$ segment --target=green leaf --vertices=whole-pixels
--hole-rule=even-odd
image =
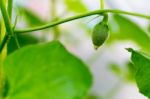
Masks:
[[[146,96],[150,98],[150,56],[147,54],[133,50],[134,49],[129,48],[128,51],[132,52],[132,56],[131,59],[135,67],[136,73],[135,78],[140,91],[142,93]]]
[[[78,13],[80,13],[88,11],[86,7],[83,3],[82,0],[64,0],[64,1],[66,5],[68,10]]]
[[[15,52],[9,56],[7,58],[4,64],[4,69],[5,73],[10,85],[10,89],[7,96],[11,99],[82,99],[86,94],[92,82],[92,78],[90,73],[88,69],[84,63],[73,55],[68,52],[60,43],[55,41],[50,43],[44,44],[36,45],[25,47]]]
[[[119,26],[118,29],[120,29],[116,31],[112,30],[117,27],[113,27],[115,26],[114,23],[110,24],[111,29],[109,30],[111,30],[111,34],[109,38],[110,41],[119,40],[131,40],[135,42],[137,44],[142,48],[145,50],[146,50],[150,51],[150,45],[149,47],[150,38],[148,34],[135,23],[130,20],[127,18],[120,15],[114,15],[114,20],[117,24]]]

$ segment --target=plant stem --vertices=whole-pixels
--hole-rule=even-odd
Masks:
[[[122,14],[130,15],[143,18],[148,19],[150,19],[150,16],[137,13],[128,12],[120,10],[112,10],[109,9],[105,10],[98,10],[83,14],[79,15],[64,19],[60,20],[55,22],[49,23],[45,25],[40,26],[32,28],[24,29],[17,30],[17,29],[13,31],[16,33],[22,33],[31,32],[44,29],[50,28],[63,23],[67,23],[66,22],[78,19],[89,16],[99,14],[107,13]]]
[[[1,54],[3,50],[8,48],[6,46],[7,44],[11,38],[11,35],[5,35],[5,38],[4,36],[2,42],[1,40],[0,48],[0,52]]]
[[[3,81],[4,77],[3,76],[3,62],[7,54],[7,47],[5,46],[3,46],[2,50],[0,52],[0,99],[2,98],[3,86]],[[0,41],[1,46],[0,47],[2,47],[2,43],[6,32],[5,30],[5,26],[4,21],[3,19],[1,23],[1,28]]]
[[[100,9],[103,10],[104,8],[104,0],[100,0]]]
[[[3,78],[4,80],[3,73],[3,62],[7,54],[7,48],[5,45],[2,50],[0,52],[0,98],[2,98],[3,86]],[[0,35],[0,43],[2,47],[2,43],[5,36],[6,31],[5,26],[4,19],[2,19],[1,24],[1,28],[0,32],[1,30]],[[4,5],[6,5],[6,1],[3,1]],[[1,0],[0,1],[1,3]]]
[[[7,12],[6,7],[4,1],[5,0],[0,0],[0,5],[1,11],[4,21],[8,35],[14,35],[12,29],[11,28],[11,24],[8,13]]]
[[[57,13],[56,8],[56,4],[57,0],[50,0],[51,2],[51,15],[52,19],[55,19],[51,21],[57,21],[58,19],[57,15],[56,11]],[[58,26],[57,26],[53,28],[53,30],[54,34],[53,32],[54,38],[52,39],[57,40],[58,40],[60,35],[60,31]]]
[[[14,32],[12,28],[11,23],[10,17],[11,15],[9,17],[9,13],[11,14],[12,11],[8,12],[10,13],[7,12],[6,7],[4,0],[0,0],[0,5],[1,11],[4,21],[6,29],[6,31],[8,35],[12,35],[14,38],[19,49],[20,47],[17,37],[14,35]],[[11,10],[12,10],[12,8],[8,8]],[[12,5],[13,3],[10,4]],[[10,1],[11,1],[12,0],[10,0]],[[12,6],[11,6],[11,7],[12,7]]]
[[[11,37],[11,36],[6,35],[4,36],[3,34],[3,38],[1,38],[0,50],[0,54],[5,46],[6,47],[7,42],[8,42]],[[7,13],[8,11],[10,21],[11,21],[12,13],[13,4],[13,0],[8,0],[8,5],[7,10],[8,8]],[[4,21],[3,24],[4,26]],[[5,29],[5,26],[4,27]],[[2,32],[2,31],[1,30],[1,32]],[[4,31],[3,30],[3,32],[4,32]]]
[[[3,42],[5,35],[6,32],[5,27],[4,21],[2,20],[1,24],[1,28],[0,41],[0,50],[1,48],[0,55],[0,67],[1,67],[2,63],[4,59],[3,59],[6,55],[6,50],[5,52],[6,48],[4,48],[3,43]],[[0,68],[0,69],[1,69],[1,68]]]
[[[13,0],[8,0],[8,7],[7,8],[10,20],[11,20],[12,14],[13,2]]]

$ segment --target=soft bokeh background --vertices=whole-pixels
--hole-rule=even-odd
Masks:
[[[132,68],[132,64],[130,62],[130,54],[124,49],[131,47],[137,49],[142,49],[146,51],[150,51],[150,47],[146,46],[148,40],[138,39],[138,37],[145,35],[149,35],[148,29],[150,22],[144,19],[131,16],[115,16],[115,17],[110,14],[109,22],[110,28],[111,26],[110,36],[106,43],[102,47],[95,51],[92,44],[91,37],[92,30],[95,24],[99,22],[102,18],[101,17],[97,18],[93,16],[88,17],[74,21],[66,23],[55,28],[47,29],[47,30],[30,33],[30,35],[26,34],[19,36],[20,41],[23,46],[29,44],[29,42],[34,44],[40,42],[40,43],[45,42],[52,41],[54,32],[59,34],[54,36],[59,39],[68,49],[71,52],[83,60],[89,67],[93,75],[94,79],[93,87],[91,89],[89,93],[90,97],[87,99],[148,99],[139,93],[136,85],[133,78],[134,72]],[[71,0],[74,1],[79,1],[73,5],[65,4],[63,0],[15,0],[15,11],[13,22],[16,16],[18,16],[17,28],[31,27],[36,26],[40,24],[44,24],[55,20],[62,19],[67,17],[84,13],[94,10],[96,10],[100,8],[99,4],[99,0]],[[105,0],[105,9],[118,9],[133,12],[145,14],[147,15],[150,14],[150,0]],[[10,44],[10,47],[14,47],[12,44]],[[9,51],[11,54],[12,50]],[[54,11],[56,13],[51,13]],[[128,33],[133,35],[128,35]],[[92,20],[94,18],[96,19]]]

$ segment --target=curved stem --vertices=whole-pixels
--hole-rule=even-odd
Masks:
[[[31,32],[39,30],[45,29],[56,26],[57,25],[65,23],[69,21],[75,20],[78,19],[89,16],[99,14],[99,15],[104,13],[108,13],[123,14],[130,15],[139,17],[147,19],[150,19],[150,16],[136,13],[129,12],[118,10],[112,10],[106,9],[108,10],[98,10],[83,14],[75,16],[69,18],[63,19],[62,20],[50,23],[49,23],[45,25],[40,26],[32,28],[25,29],[19,30],[14,30],[15,33],[22,33]]]

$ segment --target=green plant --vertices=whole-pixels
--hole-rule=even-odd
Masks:
[[[78,3],[82,10],[81,12],[85,12],[87,13],[68,18],[59,20],[60,18],[56,15],[55,10],[52,14],[54,18],[51,23],[44,24],[47,22],[39,21],[39,18],[30,13],[30,11],[23,9],[21,10],[33,18],[29,22],[31,26],[34,23],[39,25],[32,28],[22,29],[16,29],[16,24],[13,24],[11,20],[12,16],[13,0],[8,0],[7,2],[4,0],[0,0],[0,6],[2,15],[1,22],[0,27],[1,25],[0,38],[0,99],[82,99],[86,98],[88,91],[92,84],[92,77],[86,65],[79,59],[66,50],[64,46],[58,41],[60,35],[59,30],[59,26],[54,28],[54,41],[45,44],[31,45],[17,50],[13,48],[16,51],[9,55],[6,53],[10,50],[8,45],[8,50],[7,49],[7,44],[9,45],[9,42],[15,42],[17,49],[23,46],[19,38],[21,37],[25,39],[25,36],[19,36],[23,34],[54,27],[64,23],[74,20],[94,15],[99,15],[104,17],[102,21],[95,26],[93,33],[92,39],[95,46],[99,47],[104,43],[108,36],[108,30],[109,32],[108,23],[108,13],[119,14],[124,14],[139,17],[150,20],[150,16],[146,15],[118,10],[104,9],[104,1],[102,0],[100,1],[101,9],[96,11],[86,12],[87,10],[82,3],[78,0],[64,0],[69,5],[76,3]],[[134,68],[136,72],[135,77],[138,86],[141,93],[150,98],[150,89],[149,85],[150,81],[149,77],[150,71],[150,56],[147,54],[139,52],[129,48],[128,50],[133,54],[131,59],[134,65]],[[150,37],[144,34],[141,36],[147,43],[144,43],[137,38],[134,40],[146,49],[150,50],[147,44],[150,40]],[[74,6],[68,6],[68,10],[71,7],[74,12],[79,12],[80,10],[75,8]],[[118,15],[114,15],[119,20],[125,20],[124,18]],[[138,27],[129,21],[124,21],[129,23],[136,28]],[[32,43],[37,42],[35,38],[31,37],[32,40],[35,39]],[[121,29],[123,30],[128,28],[128,26],[125,26]],[[8,7],[5,7],[7,3]],[[114,35],[113,33],[109,36]],[[55,5],[54,0],[52,0]]]

